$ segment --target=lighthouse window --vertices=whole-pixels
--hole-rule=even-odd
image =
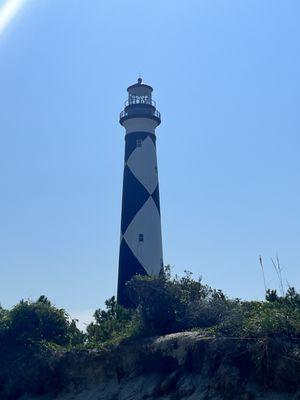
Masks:
[[[138,236],[139,243],[140,242],[144,242],[144,236],[141,232]]]
[[[136,143],[136,147],[142,147],[142,139],[137,139]]]

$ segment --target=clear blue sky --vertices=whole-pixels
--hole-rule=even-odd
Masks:
[[[3,306],[10,307],[22,298],[35,298],[42,293],[74,315],[90,313],[116,292],[124,141],[124,130],[118,123],[118,115],[126,98],[126,89],[141,73],[145,81],[154,87],[154,96],[162,113],[163,123],[157,131],[164,253],[164,261],[174,267],[174,272],[181,274],[188,269],[214,287],[221,288],[231,296],[256,299],[263,297],[263,284],[258,259],[260,254],[264,256],[268,286],[279,287],[269,258],[278,254],[282,262],[284,279],[300,289],[300,160],[299,156],[300,140],[300,5],[300,1],[246,0],[189,0],[119,1],[28,0],[17,15],[0,35],[0,188],[0,300]]]

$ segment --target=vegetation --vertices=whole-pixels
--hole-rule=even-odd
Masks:
[[[10,311],[0,308],[0,357],[1,361],[0,368],[0,399],[15,399],[21,394],[28,392],[33,392],[39,394],[46,393],[49,389],[54,387],[59,389],[61,385],[60,379],[63,378],[56,373],[55,368],[58,360],[54,351],[63,348],[70,348],[84,342],[84,334],[77,329],[75,321],[71,320],[64,310],[55,308],[45,296],[41,296],[37,301],[33,302],[23,300]]]
[[[106,301],[104,310],[99,309],[94,312],[94,322],[87,327],[86,333],[81,332],[76,326],[76,321],[71,319],[65,310],[56,308],[46,297],[42,296],[36,301],[22,301],[10,310],[0,309],[0,399],[16,399],[20,393],[32,392],[39,394],[46,393],[50,388],[59,390],[63,383],[63,376],[58,372],[59,354],[65,350],[98,348],[134,338],[192,330],[196,330],[206,336],[235,337],[247,340],[249,353],[258,370],[262,370],[262,376],[271,380],[268,371],[272,349],[283,352],[285,357],[299,364],[300,360],[299,345],[295,351],[295,344],[300,342],[300,295],[292,286],[280,297],[275,290],[266,290],[266,301],[242,301],[238,299],[229,299],[222,291],[213,289],[198,280],[194,280],[191,273],[187,272],[184,277],[171,276],[167,267],[161,277],[146,277],[136,276],[127,285],[128,295],[133,305],[132,309],[125,309],[118,305],[114,297]],[[278,350],[278,340],[284,343]]]
[[[117,342],[129,337],[160,335],[194,329],[201,331],[203,335],[230,336],[253,339],[258,338],[271,338],[300,339],[300,294],[291,286],[283,296],[279,296],[275,290],[267,290],[265,301],[242,301],[238,299],[230,299],[220,290],[213,289],[207,285],[202,284],[201,280],[194,280],[191,273],[187,271],[184,277],[171,277],[169,267],[161,277],[136,276],[127,284],[127,291],[133,305],[133,309],[127,310],[117,305],[114,296],[106,302],[106,310],[97,310],[94,315],[96,321],[87,327],[86,342],[90,345],[102,345],[106,343]]]

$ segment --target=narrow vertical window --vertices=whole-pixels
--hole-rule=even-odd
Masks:
[[[138,236],[139,243],[140,242],[144,242],[144,236],[141,232]]]
[[[142,139],[137,139],[136,142],[136,147],[142,147]]]

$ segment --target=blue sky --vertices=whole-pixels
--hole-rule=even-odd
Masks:
[[[245,0],[217,1],[191,0],[180,2],[155,0],[151,2],[113,0],[109,1],[26,0],[19,12],[0,34],[0,182],[1,186],[0,207],[0,303],[8,308],[22,298],[35,298],[43,293],[74,316],[88,315],[116,291],[120,220],[124,138],[123,128],[118,124],[118,115],[126,98],[126,89],[141,73],[145,81],[154,87],[154,96],[164,121],[157,131],[162,216],[164,259],[179,274],[188,269],[214,287],[221,288],[231,296],[256,299],[263,297],[263,284],[258,258],[261,253],[264,258],[268,285],[277,288],[278,283],[269,258],[278,255],[282,263],[284,280],[300,289],[300,184],[300,125],[299,114],[300,92],[300,5],[298,1]]]

